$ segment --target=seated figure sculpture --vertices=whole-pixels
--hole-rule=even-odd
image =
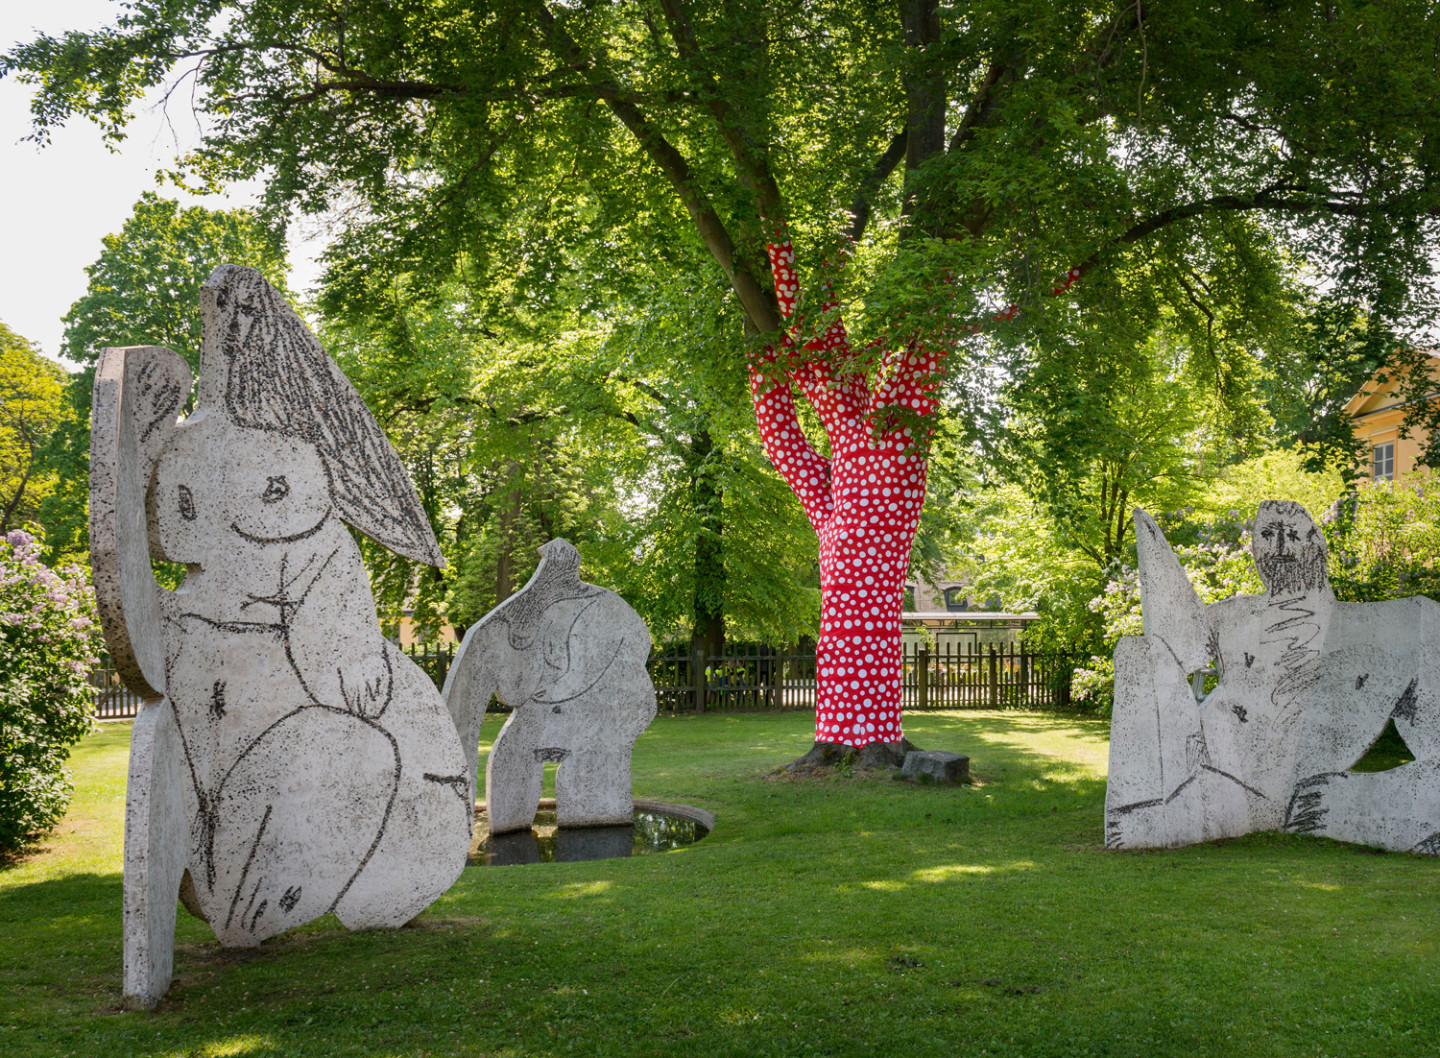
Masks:
[[[1271,501],[1261,504],[1252,531],[1252,555],[1266,592],[1202,606],[1159,528],[1142,510],[1135,513],[1145,635],[1121,639],[1115,654],[1115,696],[1106,805],[1106,844],[1112,848],[1169,847],[1267,829],[1289,829],[1401,849],[1438,852],[1440,824],[1440,728],[1437,724],[1435,643],[1440,607],[1424,598],[1365,604],[1336,602],[1325,572],[1325,539],[1307,512],[1295,502]],[[1351,772],[1393,718],[1418,760],[1388,772],[1371,775]],[[1219,681],[1209,694],[1199,695],[1194,677],[1213,664]]]
[[[580,581],[577,549],[561,538],[541,546],[541,561],[528,583],[467,631],[448,675],[444,695],[466,751],[466,777],[472,798],[477,781],[480,725],[492,696],[513,709],[491,747],[486,768],[486,802],[491,833],[498,834],[530,828],[537,812],[545,762],[556,762],[556,822],[563,827],[620,825],[632,823],[631,758],[633,744],[656,715],[656,695],[645,665],[650,649],[650,635],[644,621],[615,593]]]
[[[199,387],[194,411],[177,422],[192,383],[180,356],[155,346],[104,350],[97,370],[92,455],[92,551],[97,597],[110,651],[127,683],[147,700],[134,729],[127,803],[125,862],[125,997],[131,1006],[153,1006],[169,987],[176,891],[225,946],[248,946],[331,911],[349,928],[399,927],[449,888],[464,866],[472,822],[460,743],[444,704],[427,676],[383,637],[352,526],[399,554],[438,566],[444,562],[405,469],[354,389],[279,294],[255,270],[225,265],[215,270],[202,291],[204,329]],[[151,556],[187,565],[179,590],[161,590],[151,572]]]

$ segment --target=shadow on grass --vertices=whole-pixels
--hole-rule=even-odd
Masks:
[[[0,887],[0,926],[22,924],[32,927],[37,923],[53,922],[73,924],[109,916],[118,919],[122,875],[118,873],[77,873],[25,883]]]
[[[990,783],[974,788],[919,786],[859,775],[793,783],[765,781],[764,774],[810,740],[810,719],[791,715],[658,721],[637,762],[637,789],[690,792],[720,814],[718,831],[684,851],[628,860],[472,869],[410,929],[357,934],[324,920],[245,952],[221,950],[204,926],[182,915],[175,990],[155,1014],[107,1016],[119,998],[119,875],[83,873],[0,889],[0,1052],[169,1055],[652,1054],[1005,1054],[1010,1056],[1257,1054],[1329,1053],[1424,1053],[1440,1031],[1434,982],[1440,975],[1440,903],[1432,899],[1440,862],[1366,853],[1318,839],[1270,835],[1156,853],[1107,853],[1101,846],[1104,725],[1036,714],[946,713],[906,718],[918,744],[967,752]]]

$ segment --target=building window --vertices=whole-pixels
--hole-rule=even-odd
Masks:
[[[914,585],[907,585],[904,588],[902,605],[902,609],[906,612],[916,612],[916,590]]]
[[[1394,442],[1376,445],[1373,450],[1373,470],[1372,475],[1375,480],[1382,480],[1391,481],[1394,477]]]
[[[944,590],[945,608],[947,612],[965,612],[968,608],[968,600],[963,587],[951,587]]]

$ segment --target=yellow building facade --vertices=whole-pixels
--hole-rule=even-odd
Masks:
[[[1407,437],[1401,437],[1401,428],[1406,411],[1413,401],[1402,392],[1403,386],[1399,381],[1382,381],[1387,372],[1383,370],[1369,380],[1347,404],[1345,409],[1351,418],[1355,436],[1364,443],[1364,468],[1373,479],[1392,480],[1415,469],[1418,454],[1428,442],[1428,435],[1413,432]],[[1428,350],[1428,369],[1431,381],[1422,400],[1429,401],[1440,399],[1440,350]]]

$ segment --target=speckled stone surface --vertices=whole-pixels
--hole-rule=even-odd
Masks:
[[[1270,500],[1260,506],[1253,528],[1252,553],[1266,593],[1202,606],[1155,522],[1142,511],[1135,512],[1145,634],[1120,640],[1115,653],[1115,692],[1106,805],[1106,845],[1112,848],[1167,847],[1275,828],[1423,852],[1440,852],[1440,727],[1436,701],[1438,606],[1426,598],[1362,604],[1337,603],[1326,577],[1324,536],[1299,504]],[[1371,775],[1351,772],[1392,719],[1417,760],[1392,771]],[[1198,686],[1212,663],[1219,680],[1207,695]]]
[[[914,750],[906,754],[901,770],[902,777],[908,779],[927,778],[931,781],[944,784],[955,784],[967,780],[969,772],[969,757],[945,751],[930,751]]]
[[[123,907],[123,993],[127,1008],[152,1009],[167,992],[172,979],[174,935],[178,894],[187,859],[189,821],[185,811],[180,738],[169,702],[162,699],[144,703],[132,727],[125,820]]]
[[[490,751],[486,772],[486,798],[492,834],[531,827],[539,803],[544,763],[557,761],[556,784],[557,817],[560,827],[628,824],[632,821],[631,758],[633,743],[656,715],[656,698],[645,664],[651,646],[646,624],[617,594],[579,580],[579,555],[567,541],[556,539],[541,547],[542,560],[528,584],[467,631],[447,680],[444,694],[467,752],[467,779],[472,798],[477,780],[479,726],[492,695],[513,709]]]
[[[1440,605],[1424,596],[1376,603],[1339,603],[1331,620],[1317,688],[1297,747],[1294,791],[1287,809],[1287,829],[1393,849],[1440,855],[1440,680]],[[1347,769],[1369,749],[1391,720],[1416,760],[1382,773],[1356,773]]]
[[[163,697],[165,656],[162,629],[161,597],[150,567],[152,553],[146,499],[150,477],[161,451],[174,433],[176,419],[192,387],[189,368],[178,354],[158,346],[103,350],[97,364],[93,394],[90,475],[90,537],[92,576],[107,649],[116,669],[131,690],[149,700]]]
[[[162,993],[170,957],[157,938],[173,929],[174,871],[156,864],[177,826],[167,807],[174,770],[183,807],[179,828],[195,906],[225,945],[246,946],[331,911],[350,927],[401,926],[446,890],[463,868],[472,820],[460,743],[443,702],[426,676],[381,635],[365,570],[348,525],[418,562],[444,562],[403,466],[348,381],[277,292],[254,270],[221,265],[202,290],[204,333],[200,382],[195,409],[177,424],[189,387],[189,372],[175,354],[150,348],[105,350],[97,376],[94,430],[100,467],[92,493],[92,534],[98,529],[96,581],[108,643],[128,644],[136,662],[123,670],[127,683],[146,696],[165,695],[155,733],[132,763],[127,820],[139,820],[126,854],[127,997],[132,953],[153,968],[135,1003]],[[154,583],[145,551],[190,567],[179,591],[163,591]],[[169,925],[163,917],[161,886],[170,889]]]

